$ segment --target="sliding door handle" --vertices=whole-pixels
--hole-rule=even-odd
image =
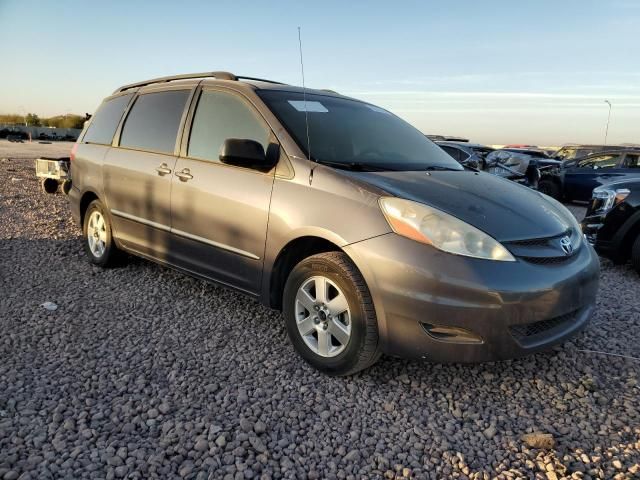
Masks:
[[[159,167],[156,168],[158,175],[163,176],[171,173],[171,169],[169,169],[166,163],[162,163]]]
[[[188,168],[184,168],[182,171],[174,173],[181,181],[185,182],[193,178],[193,175],[190,174],[190,170]]]

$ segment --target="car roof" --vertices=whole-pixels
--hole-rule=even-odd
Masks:
[[[640,154],[640,147],[632,148],[626,148],[611,150],[605,150],[589,154],[582,158],[587,158],[609,154],[616,154],[631,153]]]
[[[439,145],[445,145],[462,147],[477,148],[482,148],[491,149],[493,148],[482,144],[464,142],[448,141],[436,141],[435,143]]]
[[[640,148],[640,146],[636,147],[629,145],[616,145],[588,144],[569,144],[561,147],[557,150],[564,149],[578,149],[595,148],[599,148],[606,149],[606,148],[618,150],[621,149],[636,148]]]

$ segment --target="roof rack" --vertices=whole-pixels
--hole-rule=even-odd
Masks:
[[[161,83],[179,80],[202,78],[215,78],[221,80],[229,80],[236,81],[241,79],[265,82],[276,84],[282,84],[281,82],[251,77],[241,76],[237,76],[232,73],[223,71],[216,71],[212,72],[208,72],[185,74],[161,77],[125,85],[115,90],[113,94],[122,92],[132,88],[141,87],[157,83]]]
[[[264,82],[268,83],[281,85],[285,85],[285,83],[271,80],[253,77],[243,76],[236,76],[236,80],[250,80]]]

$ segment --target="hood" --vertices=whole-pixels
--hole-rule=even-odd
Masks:
[[[343,171],[346,175],[355,177],[386,192],[390,195],[423,203],[441,210],[466,222],[487,233],[499,241],[505,241],[540,238],[559,235],[572,226],[572,219],[567,219],[567,212],[553,200],[535,191],[505,179],[487,173],[470,171],[394,172],[351,172]]]

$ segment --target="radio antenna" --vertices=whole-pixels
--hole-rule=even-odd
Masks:
[[[301,28],[299,25],[298,28],[299,52],[300,58],[301,72],[302,76],[303,96],[303,102],[305,113],[306,134],[307,138],[307,152],[309,160],[312,160],[310,145],[310,138],[308,117],[308,113],[306,101],[306,90],[304,70],[303,59],[302,45],[301,38]]]

